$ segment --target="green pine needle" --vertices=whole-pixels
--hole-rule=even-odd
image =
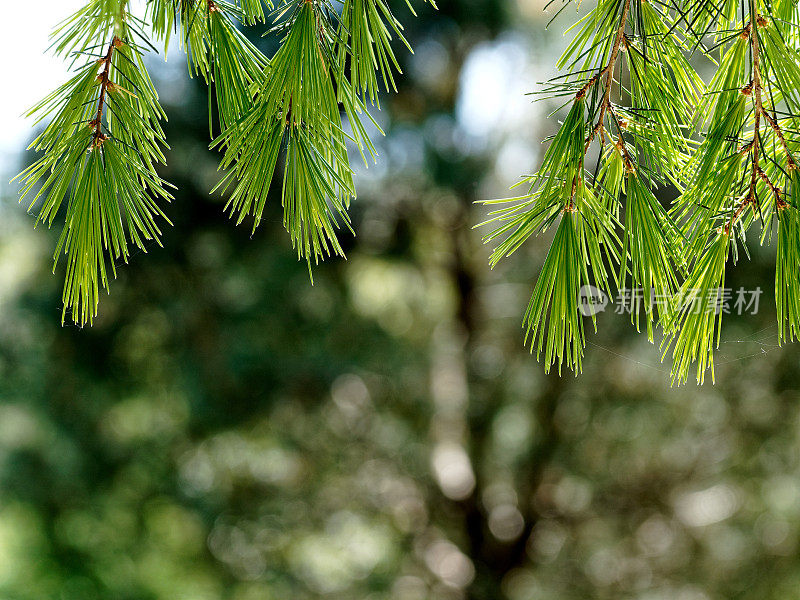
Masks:
[[[665,355],[672,346],[673,365],[671,376],[673,384],[685,384],[692,363],[697,362],[697,383],[704,383],[707,370],[711,370],[712,382],[715,376],[714,372],[713,349],[718,347],[723,311],[719,305],[720,299],[719,295],[724,283],[725,270],[731,238],[729,234],[723,231],[718,233],[709,240],[703,253],[689,276],[684,282],[670,317],[664,324],[665,336],[662,346]]]
[[[800,214],[796,205],[787,204],[779,210],[778,221],[776,271],[775,284],[776,304],[778,323],[778,340],[780,344],[797,339],[800,334],[800,262],[798,258],[800,254]]]
[[[616,239],[620,213],[624,214],[622,256],[617,284],[632,292],[631,318],[638,330],[643,315],[651,343],[656,322],[664,329],[663,353],[673,350],[672,383],[684,383],[694,362],[700,384],[709,369],[714,379],[713,349],[719,344],[722,311],[716,306],[729,256],[736,263],[740,249],[748,254],[748,232],[759,223],[761,243],[769,242],[777,219],[776,297],[780,342],[797,337],[800,320],[800,283],[798,273],[800,226],[795,199],[800,145],[800,14],[794,0],[736,2],[727,0],[711,9],[699,3],[685,3],[680,7],[637,0],[602,0],[569,30],[576,33],[557,63],[566,73],[552,80],[541,93],[571,100],[569,111],[553,139],[536,174],[521,181],[530,188],[523,197],[485,202],[496,206],[486,222],[496,226],[483,240],[498,243],[490,258],[491,267],[520,248],[529,237],[543,232],[565,211],[576,210],[591,233],[582,243],[579,227],[563,216],[524,319],[537,355],[543,350],[546,371],[555,362],[580,370],[584,334],[577,313],[579,287],[593,281],[604,290],[603,262],[590,258],[591,239],[606,250],[605,263],[614,262],[613,245],[602,241]],[[697,75],[688,60],[697,48],[718,66],[707,86]],[[667,212],[658,201],[656,190],[669,184],[681,193]],[[591,148],[599,142],[600,152],[594,167]],[[598,196],[597,202],[579,202],[591,193]],[[699,142],[691,137],[693,128],[701,129]],[[585,274],[577,271],[577,265],[590,265]],[[584,211],[591,206],[594,221]]]
[[[631,313],[632,321],[639,332],[639,320],[642,310],[645,316],[648,340],[653,343],[653,325],[655,318],[654,308],[658,308],[662,318],[667,317],[672,297],[679,287],[677,268],[683,264],[684,243],[677,228],[645,182],[633,175],[628,178],[626,191],[624,248],[622,256],[630,261],[630,266],[623,262],[631,276],[631,288],[641,290],[643,296],[632,307]],[[625,282],[624,271],[619,281]]]
[[[291,27],[283,43],[260,79],[254,103],[247,112],[212,143],[225,149],[221,167],[231,169],[222,182],[223,187],[235,182],[228,206],[232,212],[238,212],[237,223],[249,214],[254,217],[254,231],[260,222],[268,190],[283,142],[287,138],[286,170],[282,191],[285,224],[298,254],[312,264],[332,253],[343,254],[336,236],[335,213],[347,223],[346,209],[355,193],[339,108],[328,61],[332,58],[321,44],[318,26],[321,16],[311,3],[304,2],[290,18]]]
[[[365,98],[377,103],[379,73],[387,90],[395,89],[393,73],[401,71],[391,43],[395,38],[411,50],[385,0],[348,0],[339,19],[326,1],[289,0],[276,8],[266,0],[147,0],[143,18],[127,0],[88,0],[86,5],[59,25],[53,35],[55,52],[76,61],[89,58],[72,79],[47,96],[29,113],[37,122],[50,121],[31,146],[42,155],[18,177],[22,183],[21,199],[28,199],[42,221],[50,225],[63,213],[66,221],[55,254],[68,256],[63,308],[79,325],[92,322],[97,312],[99,289],[108,287],[118,260],[128,261],[130,243],[145,251],[149,241],[159,242],[158,219],[167,220],[157,202],[171,197],[157,170],[165,161],[166,144],[160,122],[165,117],[141,57],[147,49],[155,51],[151,37],[166,50],[175,34],[186,53],[190,76],[201,76],[209,86],[209,108],[214,93],[220,131],[211,145],[225,150],[220,166],[227,171],[216,189],[232,189],[226,208],[239,222],[252,215],[254,229],[260,224],[276,168],[283,166],[282,200],[285,224],[295,249],[311,265],[332,254],[344,255],[336,233],[342,225],[350,230],[347,209],[355,191],[347,144],[351,141],[366,162],[378,154],[367,134],[367,122],[380,129],[366,110]],[[273,32],[283,36],[279,51],[269,60],[238,27],[267,22],[267,9],[272,9]],[[350,133],[344,133],[343,116],[347,119]],[[214,121],[209,110],[209,131]]]
[[[575,207],[564,211],[527,308],[523,322],[526,344],[530,343],[531,353],[535,348],[538,361],[544,352],[544,365],[546,373],[557,362],[560,375],[563,363],[577,374],[581,369],[585,343],[583,321],[578,309],[579,296],[582,286],[593,286],[605,293],[608,289],[608,277],[607,264],[609,257],[613,260],[617,258],[617,239],[608,233],[613,230],[613,218],[589,189],[581,185],[576,194]],[[592,322],[596,329],[595,318],[592,314]]]
[[[108,290],[110,273],[116,276],[115,261],[128,261],[131,243],[145,252],[148,241],[159,243],[160,230],[156,220],[166,218],[156,199],[171,199],[166,183],[156,173],[156,166],[163,162],[164,135],[159,123],[164,115],[138,49],[115,37],[101,62],[91,61],[71,80],[32,109],[31,114],[40,118],[52,113],[53,119],[31,146],[44,155],[18,176],[23,184],[21,200],[31,196],[31,209],[38,205],[38,220],[52,225],[63,203],[67,201],[65,223],[54,256],[56,262],[62,253],[68,257],[63,296],[63,319],[69,311],[73,320],[80,325],[91,323],[97,312],[100,286]]]

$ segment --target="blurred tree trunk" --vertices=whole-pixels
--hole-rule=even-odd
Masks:
[[[467,592],[469,600],[497,600],[506,596],[502,590],[502,579],[511,571],[532,559],[528,552],[533,531],[541,516],[533,501],[533,497],[560,443],[554,419],[558,400],[565,387],[564,379],[553,370],[547,378],[548,387],[537,397],[531,397],[531,403],[536,403],[536,421],[540,433],[534,446],[521,463],[514,482],[518,498],[518,508],[524,520],[522,531],[515,539],[507,541],[498,540],[489,529],[487,512],[482,503],[482,496],[487,486],[485,468],[489,449],[492,418],[502,407],[500,377],[489,389],[476,385],[476,375],[470,364],[479,336],[481,323],[486,323],[487,315],[480,315],[475,291],[486,271],[476,273],[470,258],[480,247],[473,231],[454,228],[449,233],[452,251],[447,270],[458,291],[457,326],[464,334],[464,349],[460,354],[466,379],[468,403],[466,408],[467,450],[475,475],[475,486],[467,498],[452,502],[461,515],[462,529],[468,546],[461,549],[472,559],[475,569],[475,577]],[[472,199],[466,197],[459,207],[458,221],[466,222]]]

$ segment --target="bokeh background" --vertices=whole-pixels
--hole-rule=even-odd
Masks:
[[[383,600],[784,599],[797,597],[800,581],[800,409],[798,345],[776,347],[772,249],[753,247],[751,259],[730,270],[728,286],[764,289],[758,314],[726,317],[715,384],[669,389],[668,364],[625,317],[608,308],[589,337],[583,376],[546,374],[522,344],[521,318],[550,239],[533,241],[493,272],[477,224],[487,213],[475,200],[505,196],[518,176],[533,171],[559,116],[526,94],[551,75],[573,10],[545,29],[549,17],[538,0],[441,0],[438,11],[418,5],[419,18],[395,1],[416,54],[403,53],[399,94],[382,98],[380,162],[358,172],[359,197],[352,210],[357,237],[343,236],[348,257],[318,266],[312,287],[282,228],[279,195],[268,203],[266,220],[254,236],[222,215],[224,199],[207,193],[217,178],[217,156],[207,150],[206,91],[188,78],[179,51],[151,65],[168,114],[169,164],[162,174],[179,186],[163,241],[122,268],[93,328],[60,326],[61,264],[51,273],[56,231],[34,228],[8,179],[33,157],[22,152],[31,134],[16,115],[64,75],[63,65],[41,57],[48,28],[78,4],[67,2],[11,3],[3,20],[3,184],[0,208],[0,598],[12,600],[301,600],[322,598]]]

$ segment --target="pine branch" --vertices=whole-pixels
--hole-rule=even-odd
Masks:
[[[733,262],[737,261],[739,244],[747,251],[746,233],[758,219],[762,224],[762,242],[770,235],[773,219],[778,219],[778,263],[776,267],[776,299],[780,324],[779,339],[784,340],[785,323],[789,324],[789,336],[797,315],[793,304],[797,283],[791,284],[791,269],[787,269],[787,249],[792,245],[786,233],[792,230],[793,222],[783,190],[793,180],[797,166],[780,122],[772,113],[777,111],[776,102],[783,100],[792,120],[794,84],[800,74],[782,39],[771,30],[776,27],[759,13],[758,0],[749,0],[743,19],[747,24],[737,24],[728,18],[717,23],[721,34],[724,27],[728,47],[710,88],[717,91],[715,106],[707,105],[703,112],[711,123],[711,129],[691,165],[692,186],[676,205],[675,216],[682,221],[685,234],[691,239],[693,252],[698,253],[703,246],[714,249],[716,278],[701,281],[691,275],[687,280],[720,287],[724,282],[724,265],[729,253],[721,254],[722,238],[731,246]],[[718,343],[722,317],[710,306],[702,306],[697,317],[689,317],[690,306],[677,304],[678,316],[670,322],[665,343],[674,343],[673,381],[682,382],[686,380],[690,362],[697,360],[698,381],[703,381],[705,368],[713,369],[713,349]],[[705,270],[710,249],[706,251],[693,267],[693,272]],[[747,142],[739,145],[748,128],[751,132]],[[713,290],[707,286],[700,291],[709,295]],[[748,115],[746,104],[748,99],[752,107]],[[796,7],[792,19],[797,27]],[[703,327],[704,335],[698,335],[698,327]],[[726,34],[732,27],[737,35]],[[767,92],[772,105],[767,106]]]
[[[295,248],[311,264],[331,254],[344,254],[335,234],[341,223],[350,228],[346,210],[355,192],[346,143],[353,142],[363,156],[377,157],[362,120],[366,117],[380,130],[366,111],[364,99],[377,103],[377,71],[381,72],[386,88],[393,87],[392,69],[400,71],[391,44],[393,34],[408,46],[385,0],[350,0],[338,30],[332,8],[323,0],[289,0],[272,13],[277,24],[273,31],[287,31],[280,49],[270,61],[237,27],[266,21],[265,0],[147,0],[144,19],[130,13],[127,0],[91,0],[58,27],[53,36],[56,53],[72,57],[73,64],[83,57],[98,57],[80,68],[78,74],[47,97],[29,113],[37,123],[49,118],[50,122],[32,146],[43,155],[19,176],[23,184],[21,198],[32,197],[31,209],[40,202],[38,220],[52,224],[66,199],[66,221],[55,254],[67,254],[67,273],[64,290],[64,316],[70,309],[76,324],[91,323],[97,312],[99,287],[108,288],[108,272],[115,276],[116,261],[129,259],[129,242],[146,251],[146,242],[159,240],[158,218],[166,219],[156,200],[172,198],[156,169],[166,161],[161,149],[167,145],[159,121],[165,117],[142,60],[143,50],[155,50],[148,34],[163,42],[165,53],[172,35],[180,32],[180,44],[186,51],[190,75],[201,75],[214,89],[221,131],[212,144],[225,149],[221,167],[229,169],[219,186],[234,185],[227,209],[239,213],[238,222],[248,215],[254,216],[254,228],[259,224],[279,157],[285,148],[285,175],[282,190],[285,223]],[[345,134],[341,112],[348,120],[353,133]],[[209,131],[214,124],[209,110]]]
[[[225,131],[212,145],[224,147],[223,168],[231,168],[221,185],[235,184],[228,206],[230,210],[239,212],[238,223],[248,214],[255,216],[253,228],[258,226],[277,159],[284,137],[288,136],[287,172],[283,187],[284,221],[299,255],[306,258],[310,265],[331,253],[342,254],[331,218],[330,207],[347,223],[346,208],[355,192],[346,149],[346,137],[342,129],[340,113],[326,56],[331,57],[325,34],[325,22],[312,3],[303,1],[290,18],[291,27],[283,43],[260,80],[254,104],[240,120]]]
[[[665,356],[671,346],[673,350],[672,384],[681,384],[686,382],[691,364],[697,362],[697,383],[704,383],[706,370],[710,369],[713,382],[714,376],[713,347],[718,346],[723,312],[719,297],[725,277],[725,270],[730,244],[730,234],[721,229],[709,242],[690,275],[684,282],[679,296],[676,301],[676,308],[665,325],[666,335],[661,345]]]
[[[559,61],[559,66],[573,72],[553,83],[550,91],[571,92],[574,98],[569,112],[547,151],[538,172],[522,181],[530,186],[528,194],[491,213],[488,223],[495,223],[497,228],[484,238],[485,242],[503,238],[489,259],[492,266],[519,248],[529,236],[544,232],[561,214],[586,213],[588,197],[598,198],[597,204],[589,202],[597,227],[586,229],[587,242],[579,247],[580,252],[567,255],[578,265],[592,265],[585,281],[570,280],[576,304],[581,287],[593,278],[601,292],[609,293],[607,277],[594,271],[619,262],[619,276],[612,270],[618,286],[625,286],[629,277],[632,285],[643,288],[645,307],[632,310],[632,320],[639,328],[639,315],[645,315],[649,340],[653,340],[654,297],[668,297],[679,287],[675,268],[683,266],[683,238],[674,222],[649,189],[656,182],[675,179],[683,164],[682,152],[689,147],[683,131],[691,111],[685,105],[696,98],[700,82],[685,59],[678,36],[659,36],[672,26],[669,16],[658,12],[641,0],[602,0],[580,24],[580,30]],[[555,356],[571,356],[567,366],[579,369],[584,341],[581,329],[556,327],[553,313],[548,321],[545,317],[546,310],[572,310],[572,306],[564,303],[550,307],[537,296],[544,291],[538,282],[525,319],[525,327],[533,330],[557,348],[580,344],[580,352],[564,350]],[[635,84],[628,91],[614,78],[623,54]],[[595,173],[585,170],[586,156],[593,142],[600,140],[600,155]],[[625,203],[625,237],[620,256],[617,235],[622,193],[628,194]],[[615,87],[621,98],[626,91],[631,103],[627,108],[611,101]],[[593,260],[587,253],[591,244],[603,250],[597,254],[603,260]],[[545,367],[549,366],[553,356],[545,354]],[[670,305],[664,302],[659,312],[666,312]],[[561,314],[561,319],[571,319],[574,315]],[[640,157],[650,160],[649,164],[640,163]]]
[[[250,214],[254,219],[253,230],[259,225],[274,171],[283,145],[287,147],[283,192],[284,222],[299,256],[306,259],[309,266],[332,254],[344,255],[336,233],[340,223],[349,228],[347,209],[355,191],[347,149],[348,140],[354,142],[362,153],[367,152],[374,158],[376,154],[360,116],[366,112],[360,95],[374,89],[364,76],[363,67],[354,67],[352,83],[343,75],[344,43],[315,2],[300,1],[281,27],[289,27],[283,43],[254,85],[254,102],[243,115],[228,126],[212,145],[225,150],[221,166],[228,171],[217,189],[233,187],[227,207],[233,213],[238,213],[237,224]],[[348,55],[357,50],[360,62],[375,57],[373,46],[361,44],[359,50],[349,49]],[[340,105],[349,121],[353,134],[349,136],[344,133]],[[369,36],[363,31],[357,35]]]
[[[113,5],[103,3],[110,13],[79,11],[79,19],[68,20],[72,28],[63,29],[62,39],[86,42],[87,31],[96,35],[114,32],[103,56],[84,65],[76,76],[47,97],[29,113],[40,120],[51,116],[51,122],[31,146],[43,155],[18,177],[22,182],[21,199],[32,195],[31,208],[40,203],[37,220],[52,225],[63,202],[67,200],[65,223],[54,254],[56,262],[63,251],[67,258],[62,321],[70,311],[73,320],[80,325],[92,322],[97,313],[100,286],[108,290],[110,274],[116,276],[116,260],[127,261],[130,255],[129,242],[145,251],[148,241],[158,241],[160,234],[157,219],[167,219],[155,199],[170,199],[166,184],[157,174],[156,165],[163,162],[164,135],[158,122],[164,116],[138,50],[128,39],[131,34],[123,1]],[[87,23],[87,14],[96,19]]]

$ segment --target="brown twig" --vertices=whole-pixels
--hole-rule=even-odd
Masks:
[[[759,22],[759,16],[756,10],[755,0],[750,0],[750,22],[742,31],[741,36],[743,40],[749,38],[752,56],[752,75],[750,83],[741,90],[742,94],[746,96],[752,95],[754,106],[754,129],[752,141],[744,147],[745,151],[750,153],[752,162],[750,180],[747,193],[725,226],[726,233],[730,231],[747,206],[757,202],[756,189],[760,169],[759,164],[760,159],[759,152],[760,139],[759,134],[761,116],[764,112],[761,93],[762,89],[760,67],[760,49],[758,40],[757,29]]]
[[[603,125],[606,113],[610,106],[610,98],[614,72],[621,44],[623,40],[631,0],[624,0],[620,20],[608,62],[604,68],[593,76],[580,88],[575,97],[575,101],[582,100],[591,88],[605,76],[605,88],[599,111],[598,120],[585,141],[584,150],[584,158],[592,141],[599,133],[602,141],[604,137],[604,129]],[[626,171],[631,172],[633,169],[630,157],[620,137],[615,146],[620,151],[626,166]],[[565,210],[569,210],[572,206],[574,197],[579,180],[579,175],[573,179],[569,204]]]
[[[618,137],[615,146],[621,154],[625,168],[626,173],[633,173],[634,171],[633,161],[623,139],[622,130],[627,127],[621,122],[612,108],[609,111],[618,129]]]
[[[759,154],[760,136],[759,138],[760,119],[761,115],[764,111],[762,101],[762,94],[760,67],[760,50],[757,32],[757,20],[758,16],[755,12],[755,0],[751,0],[751,9],[750,40],[752,55],[752,84],[754,103],[754,128],[752,154],[751,180],[748,197],[748,202],[756,202],[756,184],[758,176],[760,155]]]
[[[759,167],[758,170],[758,175],[765,183],[768,187],[773,193],[776,199],[776,204],[779,204],[781,201],[781,192],[771,181],[765,172]]]
[[[595,82],[605,74],[605,88],[603,98],[600,107],[597,122],[586,140],[584,154],[594,138],[603,126],[605,115],[610,105],[610,98],[613,81],[614,70],[619,52],[620,46],[624,38],[624,33],[630,6],[630,0],[624,0],[620,22],[607,66],[597,77]],[[587,92],[582,89],[579,93],[581,98]]]
[[[116,35],[112,41],[105,56],[98,61],[98,64],[104,65],[102,71],[98,74],[97,79],[101,84],[96,115],[94,119],[88,123],[94,130],[92,137],[91,148],[99,148],[105,141],[109,137],[102,133],[102,118],[105,105],[107,92],[111,90],[113,85],[109,78],[110,71],[112,60],[114,50],[122,45],[122,41]]]
[[[769,124],[780,143],[786,155],[787,163],[787,167],[789,171],[795,171],[798,167],[788,147],[784,134],[777,121],[770,115],[768,111],[762,108],[762,114],[767,122]]]
[[[765,171],[759,165],[760,158],[759,154],[760,138],[759,132],[761,116],[766,121],[782,147],[786,157],[788,172],[798,170],[798,165],[793,157],[777,118],[772,116],[763,104],[760,65],[760,47],[756,28],[768,26],[768,21],[756,12],[755,0],[750,0],[751,21],[742,31],[741,35],[742,39],[750,39],[752,55],[752,78],[750,83],[740,91],[746,96],[753,95],[754,109],[754,133],[752,141],[742,147],[741,153],[752,153],[752,162],[750,182],[747,195],[736,209],[725,229],[729,231],[748,205],[757,205],[756,190],[757,180],[761,179],[775,196],[777,209],[783,209],[787,204],[783,198],[780,190],[769,178]]]
[[[579,100],[583,98],[591,87],[600,79],[605,72],[607,68],[607,66],[590,78],[582,88],[576,93],[575,100]]]

